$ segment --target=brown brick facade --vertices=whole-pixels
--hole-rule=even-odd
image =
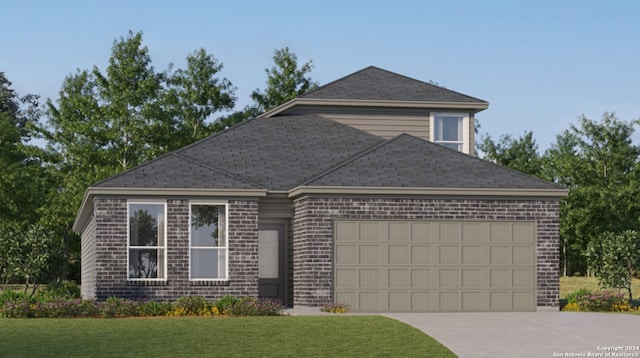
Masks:
[[[315,198],[305,197],[294,201],[294,219],[293,223],[294,249],[294,306],[316,306],[332,302],[333,256],[333,222],[338,219],[373,220],[510,220],[536,221],[537,225],[537,307],[559,308],[559,205],[557,200],[494,200],[472,199],[398,199],[366,198],[359,199],[337,198]]]
[[[229,280],[223,283],[210,281],[204,282],[189,281],[189,200],[167,200],[167,280],[159,282],[131,282],[127,280],[127,199],[117,199],[97,198],[94,203],[95,217],[95,251],[92,255],[95,259],[95,287],[87,287],[86,292],[95,292],[94,298],[103,299],[113,296],[142,299],[174,300],[182,296],[197,295],[213,299],[226,295],[245,296],[257,296],[258,268],[258,202],[254,200],[237,200],[228,202],[229,258]]]

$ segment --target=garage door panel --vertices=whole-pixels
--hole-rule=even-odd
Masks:
[[[462,269],[462,283],[461,288],[482,288],[482,274],[481,269]]]
[[[398,222],[396,223],[389,223],[388,227],[389,233],[388,238],[389,236],[389,241],[411,241],[411,222]]]
[[[451,291],[446,292],[439,292],[439,305],[438,310],[444,312],[452,312],[460,310],[458,302],[459,292]]]
[[[511,238],[512,234],[511,225],[510,223],[490,223],[490,241],[495,242],[511,242]]]
[[[532,279],[534,274],[531,269],[514,269],[512,272],[512,286],[515,288],[527,288],[532,289],[534,288],[534,284]]]
[[[410,288],[410,273],[408,269],[394,269],[390,268],[388,271],[388,286],[394,288],[403,288],[407,289]]]
[[[355,241],[357,238],[357,222],[337,222],[335,226],[336,234],[336,241]]]
[[[411,262],[411,246],[404,244],[406,245],[388,245],[388,263],[392,265],[399,265],[406,264]]]
[[[533,255],[534,251],[532,246],[512,246],[512,253],[513,251],[512,257],[513,265],[519,265],[528,266],[532,264],[533,260]]]
[[[510,247],[507,245],[491,245],[490,248],[490,260],[489,265],[510,265],[511,261],[510,256]]]
[[[461,292],[461,303],[462,301],[461,309],[462,311],[471,312],[475,312],[482,311],[482,300],[481,296],[482,296],[480,291],[476,291],[474,292]]]
[[[439,287],[446,288],[458,288],[459,284],[459,269],[440,269],[439,280]]]
[[[432,311],[535,311],[536,297],[536,226],[534,222],[502,222],[482,221],[474,222],[446,221],[442,222],[422,221],[337,221],[335,227],[335,248],[334,289],[336,302],[349,304],[353,310],[362,312],[403,311],[423,312]]]
[[[358,303],[359,311],[370,312],[380,311],[379,299],[380,293],[376,291],[366,291],[364,292],[359,292]]]
[[[439,228],[439,241],[444,242],[456,242],[460,241],[459,232],[460,228],[458,223],[440,223]]]
[[[357,286],[357,269],[341,269],[335,269],[335,282],[336,288],[352,288]]]
[[[411,265],[429,265],[431,261],[430,258],[431,253],[430,252],[430,246],[424,245],[411,245]]]
[[[431,269],[411,269],[411,288],[427,288],[431,287]]]
[[[360,269],[358,277],[359,277],[359,287],[366,288],[375,288],[379,287],[379,269]]]
[[[442,265],[458,265],[458,254],[459,246],[447,245],[440,245],[440,258],[439,263]]]
[[[482,224],[478,223],[464,223],[460,226],[462,226],[462,242],[478,242],[482,241]]]
[[[359,258],[358,263],[364,265],[377,265],[379,262],[379,252],[380,246],[376,245],[360,245],[359,248]]]
[[[356,238],[360,241],[369,242],[376,242],[380,241],[380,223],[376,222],[361,222],[359,225],[359,231]]]
[[[482,260],[482,251],[480,245],[463,245],[462,248],[462,265],[480,265]]]
[[[490,288],[505,288],[510,287],[510,269],[490,269]]]
[[[352,265],[358,263],[358,258],[357,253],[358,247],[355,245],[336,244],[336,250],[335,261],[337,265]]]
[[[431,224],[429,223],[415,223],[415,222],[411,224],[411,241],[416,242],[429,242],[430,238]]]

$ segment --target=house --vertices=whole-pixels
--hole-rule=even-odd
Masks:
[[[474,114],[489,107],[485,101],[371,66],[284,104],[257,117],[91,186],[87,191],[73,228],[82,234],[82,297],[102,299],[112,296],[151,299],[173,299],[187,295],[199,295],[214,299],[226,295],[246,295],[276,298],[293,307],[314,307],[333,302],[349,304],[355,312],[411,311],[516,311],[557,310],[559,306],[559,199],[568,192],[561,187],[473,157]]]

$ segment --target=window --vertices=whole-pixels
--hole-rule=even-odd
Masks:
[[[468,128],[469,118],[467,114],[447,113],[436,113],[431,115],[431,121],[432,141],[448,148],[469,154],[470,152],[468,146]]]
[[[131,203],[130,201],[128,208],[129,231],[128,248],[128,280],[164,280],[166,276],[166,225],[165,216],[166,208],[164,203]]]
[[[226,204],[191,204],[190,209],[190,280],[227,280],[228,265],[227,254],[228,256],[227,235],[227,225]]]

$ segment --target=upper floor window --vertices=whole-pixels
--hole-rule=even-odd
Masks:
[[[468,131],[469,125],[469,117],[467,114],[455,113],[433,113],[431,116],[431,137],[433,142],[444,146],[448,148],[469,154],[470,153],[469,144],[469,135]]]
[[[165,217],[166,207],[166,203],[139,203],[129,202],[128,207],[128,219],[129,225],[128,236],[128,280],[157,280],[166,278],[166,222]]]
[[[227,212],[225,204],[196,204],[192,203],[190,209],[190,280],[227,280],[228,265]]]

